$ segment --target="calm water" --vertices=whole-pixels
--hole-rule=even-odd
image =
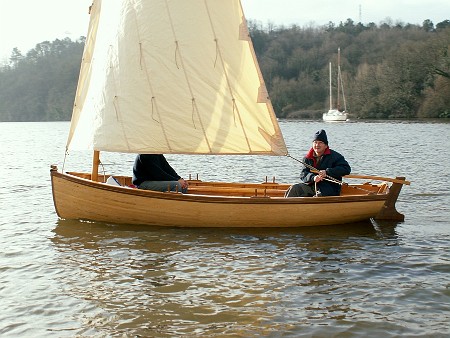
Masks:
[[[53,208],[49,176],[49,165],[57,164],[62,168],[68,123],[0,123],[0,337],[110,337],[114,336],[169,337],[183,336],[194,337],[330,337],[395,337],[399,336],[442,337],[450,335],[450,186],[450,123],[407,123],[391,122],[328,124],[309,122],[282,121],[281,125],[292,156],[300,158],[306,151],[314,132],[322,126],[328,131],[331,147],[343,153],[351,164],[354,173],[407,177],[413,185],[403,188],[396,208],[407,216],[404,223],[371,222],[335,227],[263,230],[199,230],[117,225],[58,220]],[[260,181],[275,176],[279,182],[295,182],[299,169],[298,163],[289,158],[265,157],[167,156],[182,177],[199,174],[201,179],[240,180]],[[102,159],[107,173],[129,174],[134,155],[105,155]],[[91,154],[71,153],[65,163],[65,170],[90,170]]]

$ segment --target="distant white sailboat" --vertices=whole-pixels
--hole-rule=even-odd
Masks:
[[[343,85],[340,66],[340,48],[338,48],[338,63],[337,82],[337,86],[336,107],[333,107],[333,101],[332,90],[333,92],[332,83],[332,65],[330,61],[329,66],[329,100],[330,104],[328,112],[323,114],[323,120],[330,122],[342,122],[347,121],[348,117],[346,106],[346,102]],[[342,109],[341,105],[340,98],[342,93],[343,107]]]

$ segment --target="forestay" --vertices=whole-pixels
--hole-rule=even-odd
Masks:
[[[91,16],[67,145],[68,149],[92,150],[141,153],[228,154],[255,154],[286,155],[287,150],[268,95],[255,55],[240,0],[123,0],[109,1],[95,0],[91,10]]]

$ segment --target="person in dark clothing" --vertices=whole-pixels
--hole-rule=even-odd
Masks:
[[[336,196],[340,195],[341,185],[337,183],[326,180],[327,175],[328,176],[342,182],[342,177],[351,173],[351,167],[342,155],[336,151],[330,149],[328,145],[328,140],[325,130],[321,129],[314,134],[312,147],[303,159],[304,163],[317,169],[318,170],[312,170],[305,165],[302,170],[300,176],[301,183],[293,184],[286,192],[285,197],[329,196]]]
[[[138,154],[135,160],[133,168],[133,176],[132,183],[140,189],[160,191],[178,191],[186,193],[188,188],[188,183],[176,173],[176,172],[170,165],[162,154]]]

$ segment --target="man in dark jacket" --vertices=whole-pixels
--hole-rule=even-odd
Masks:
[[[184,179],[180,177],[170,165],[162,154],[138,154],[135,160],[133,168],[133,178],[132,183],[136,186],[141,189],[160,191],[168,191],[168,187],[172,191],[179,191],[184,193],[187,192],[188,184]]]
[[[329,196],[336,196],[340,195],[341,186],[339,183],[331,182],[325,178],[328,176],[342,182],[342,176],[350,174],[352,168],[341,154],[329,148],[327,136],[325,130],[321,129],[314,134],[312,147],[303,159],[303,162],[308,165],[304,165],[300,175],[301,183],[292,185],[286,192],[285,197]],[[309,166],[315,168],[318,170],[312,170]]]

